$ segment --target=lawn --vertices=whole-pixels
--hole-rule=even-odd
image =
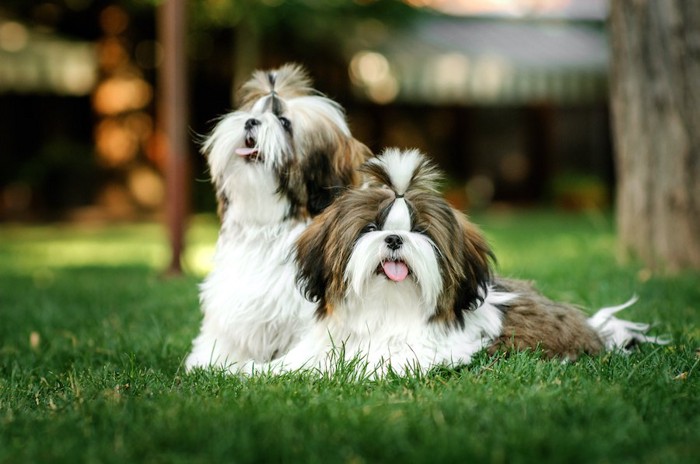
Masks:
[[[700,274],[692,272],[673,277],[656,276],[632,261],[619,261],[611,220],[607,215],[566,215],[547,212],[505,212],[477,217],[499,256],[499,273],[536,280],[545,294],[591,308],[624,302],[635,293],[640,301],[624,313],[627,318],[657,323],[656,332],[672,335],[674,342],[667,347],[644,346],[629,357],[616,354],[585,358],[573,364],[541,360],[536,353],[521,353],[508,358],[479,356],[472,365],[456,370],[436,370],[425,375],[376,381],[356,380],[348,370],[323,378],[300,374],[244,380],[215,373],[184,374],[181,363],[198,328],[197,285],[206,271],[217,232],[213,218],[197,218],[190,229],[185,278],[161,278],[167,255],[164,230],[153,224],[114,226],[0,226],[0,463],[49,462],[353,462],[633,462],[684,463],[700,461]]]

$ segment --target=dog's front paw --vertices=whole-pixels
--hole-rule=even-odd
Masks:
[[[230,374],[235,375],[241,377],[250,377],[256,374],[260,373],[260,369],[261,363],[257,363],[252,360],[248,360],[250,361],[241,362],[230,365],[227,369]]]

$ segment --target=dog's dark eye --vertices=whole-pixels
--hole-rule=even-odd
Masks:
[[[363,234],[376,231],[378,229],[375,223],[370,223],[363,228],[362,231]]]
[[[278,118],[284,130],[288,132],[291,130],[291,121],[285,117],[280,117]]]

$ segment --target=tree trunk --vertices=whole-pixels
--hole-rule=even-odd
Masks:
[[[612,0],[611,5],[611,105],[618,180],[617,203],[617,220],[620,239],[624,247],[641,257],[651,269],[673,271],[688,268],[700,269],[700,2],[692,0]]]
[[[161,5],[159,13],[159,37],[164,49],[164,60],[159,74],[161,95],[160,108],[160,122],[167,141],[166,187],[167,192],[166,209],[166,219],[170,236],[171,260],[165,274],[178,275],[182,274],[181,259],[184,248],[184,241],[187,213],[189,208],[188,163],[189,138],[187,119],[189,113],[187,93],[186,32],[187,27],[186,10],[187,6],[185,0],[168,0]]]

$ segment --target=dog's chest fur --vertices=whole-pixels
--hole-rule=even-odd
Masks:
[[[399,284],[377,279],[363,297],[350,296],[315,325],[288,354],[269,366],[273,371],[294,370],[303,367],[316,367],[323,371],[333,371],[339,359],[351,360],[356,359],[367,364],[367,368],[377,376],[383,375],[389,367],[397,373],[403,373],[407,370],[423,371],[436,364],[460,364],[470,362],[473,355],[485,346],[500,333],[502,313],[498,306],[512,296],[495,292],[477,309],[468,313],[465,317],[468,321],[464,327],[450,326],[429,320],[432,312],[421,300],[421,295],[417,286],[411,282],[405,281]]]
[[[295,285],[295,265],[291,257],[294,241],[307,225],[302,221],[286,221],[275,226],[246,227],[227,224],[217,242],[213,269],[201,286],[200,298],[204,315],[201,338],[216,338],[215,346],[208,349],[215,353],[226,353],[229,362],[251,359],[260,362],[269,361],[279,354],[287,351],[290,346],[310,324],[314,310],[313,305],[304,299]],[[219,361],[214,363],[224,365],[228,363]]]

